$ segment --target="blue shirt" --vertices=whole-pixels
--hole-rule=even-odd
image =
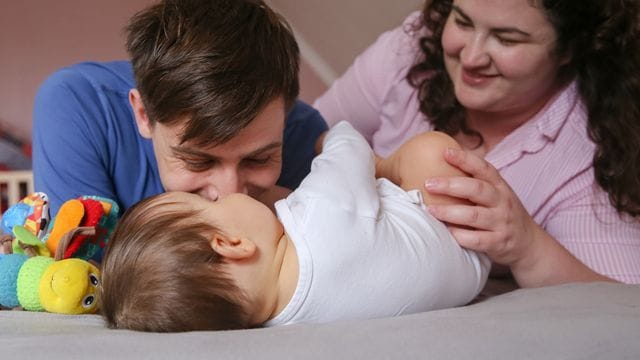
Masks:
[[[129,91],[136,86],[131,65],[127,60],[104,63],[85,62],[61,69],[49,77],[40,88],[35,100],[33,123],[33,171],[36,191],[44,192],[49,196],[52,215],[56,214],[63,202],[83,195],[97,195],[112,199],[118,203],[123,211],[140,200],[164,191],[160,178],[151,141],[139,135],[128,97]],[[283,169],[277,184],[293,190],[309,172],[314,153],[315,140],[328,127],[317,111],[298,100],[287,117],[283,141]]]

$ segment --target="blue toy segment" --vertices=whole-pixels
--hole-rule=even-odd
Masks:
[[[17,280],[19,271],[21,267],[28,258],[26,255],[20,254],[10,254],[8,255],[0,255],[0,305],[10,308],[19,306],[19,303],[17,295]]]
[[[16,204],[7,209],[0,220],[0,229],[6,234],[16,237],[12,230],[17,225],[26,227],[30,231],[38,238],[42,239],[46,232],[49,222],[49,217],[48,197],[45,193],[39,192],[34,192],[23,198]]]
[[[12,230],[14,226],[19,225],[23,225],[27,217],[33,213],[33,208],[28,205],[24,203],[17,203],[5,211],[5,212],[2,216],[2,231],[6,234],[14,235],[13,234]]]

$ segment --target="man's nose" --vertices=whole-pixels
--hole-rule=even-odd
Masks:
[[[229,169],[221,169],[210,174],[209,175],[205,185],[199,193],[202,196],[214,201],[227,195],[234,193],[247,193],[247,189],[246,184],[242,177],[236,169],[231,168]]]

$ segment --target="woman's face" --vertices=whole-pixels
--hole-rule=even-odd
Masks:
[[[454,0],[452,11],[446,22],[442,38],[446,69],[453,83],[458,101],[468,110],[495,113],[511,113],[515,114],[539,110],[556,90],[558,69],[562,63],[554,54],[556,32],[545,16],[543,8],[535,7],[529,0]]]

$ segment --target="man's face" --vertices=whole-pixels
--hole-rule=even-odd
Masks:
[[[282,98],[278,98],[266,106],[247,127],[243,129],[231,140],[213,147],[204,148],[195,146],[190,141],[180,144],[180,136],[181,125],[169,127],[159,123],[151,126],[147,123],[138,121],[138,127],[141,135],[152,140],[162,184],[166,191],[183,191],[197,194],[208,199],[215,200],[231,193],[245,193],[255,198],[274,185],[280,174],[282,162],[283,133],[285,121],[284,102]]]

